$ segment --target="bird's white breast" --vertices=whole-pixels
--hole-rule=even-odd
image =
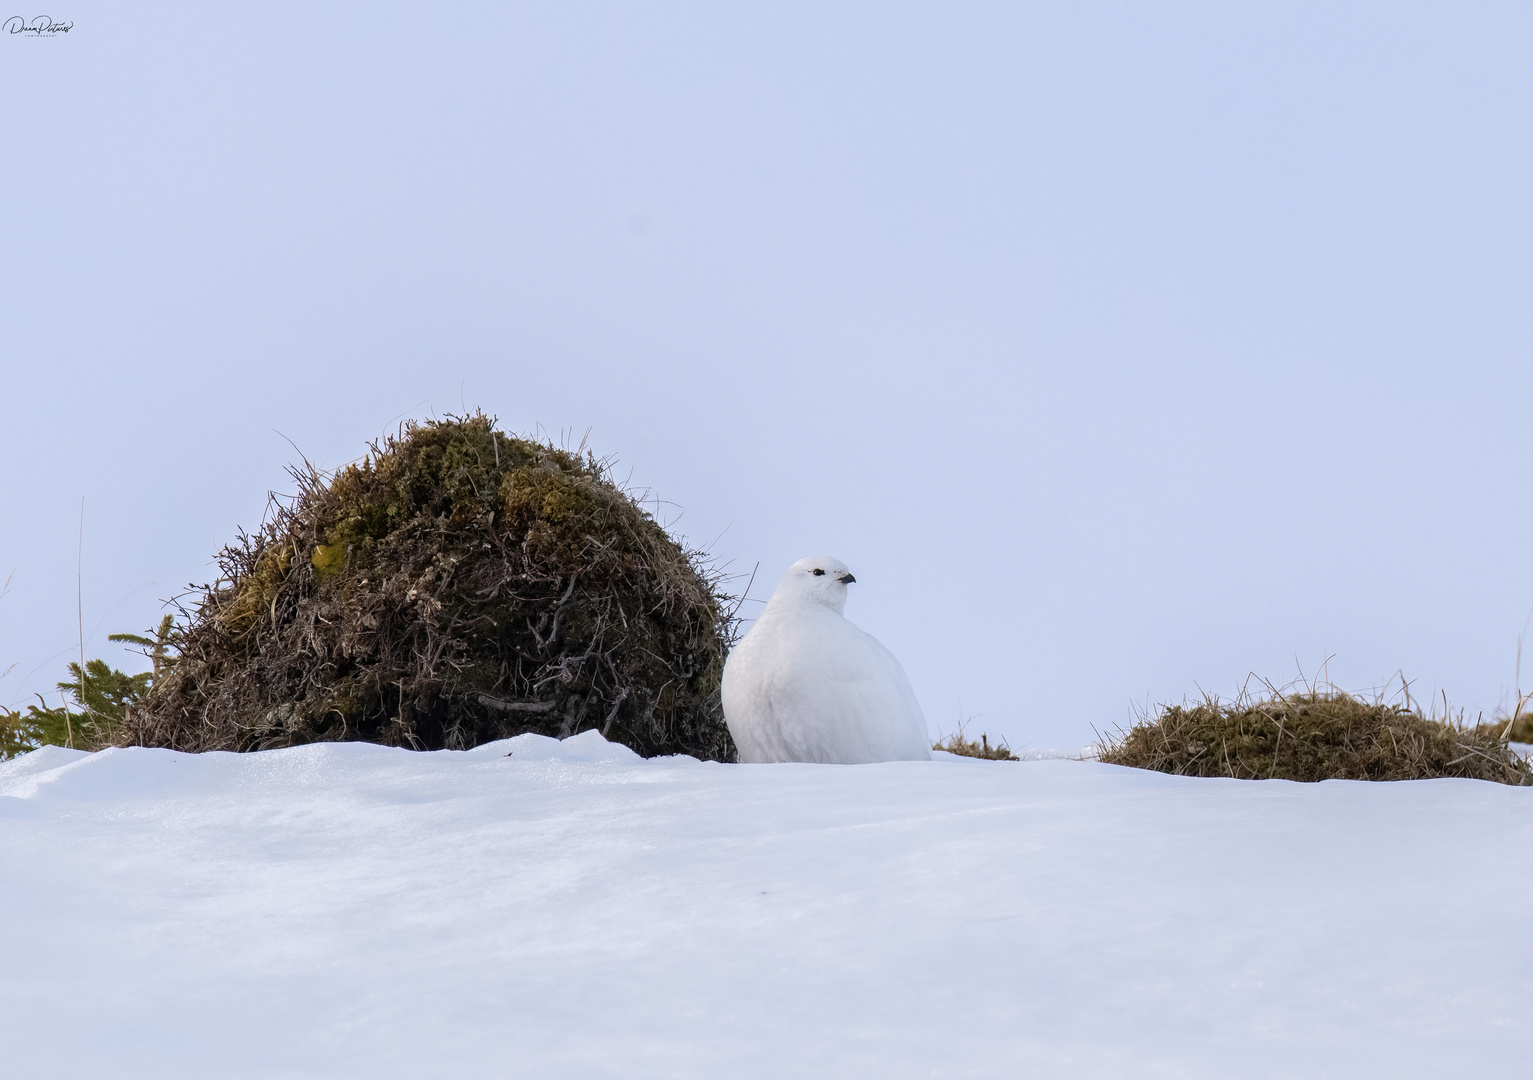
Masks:
[[[723,681],[723,701],[727,722],[745,762],[795,761],[850,763],[929,758],[925,722],[902,669],[889,651],[834,610],[818,603],[770,606],[727,661]]]

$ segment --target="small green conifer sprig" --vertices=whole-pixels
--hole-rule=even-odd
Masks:
[[[132,709],[139,706],[158,680],[174,666],[177,632],[173,615],[165,615],[151,637],[133,634],[109,634],[109,641],[139,646],[153,664],[151,671],[131,675],[114,668],[102,659],[88,660],[83,669],[77,661],[68,663],[69,679],[55,684],[61,695],[61,705],[51,706],[38,694],[38,703],[21,710],[0,708],[0,760],[8,759],[49,744],[93,751],[111,743],[113,735]]]

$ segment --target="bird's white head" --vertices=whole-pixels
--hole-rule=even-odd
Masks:
[[[816,603],[828,606],[840,613],[844,611],[848,584],[856,580],[846,565],[837,559],[826,556],[811,556],[799,560],[792,565],[779,583],[770,600],[774,603],[782,601],[798,603]]]

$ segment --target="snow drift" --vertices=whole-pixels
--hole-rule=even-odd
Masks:
[[[1466,780],[1309,784],[1190,779],[1078,761],[977,762],[951,758],[861,766],[736,766],[637,756],[590,733],[562,742],[529,735],[463,752],[418,753],[363,744],[324,744],[242,755],[134,749],[85,754],[50,747],[0,766],[0,916],[11,933],[0,976],[8,1073],[18,1076],[167,1077],[1189,1077],[1522,1076],[1527,1068],[1523,1024],[1533,997],[1533,949],[1514,921],[1533,885],[1533,790]]]

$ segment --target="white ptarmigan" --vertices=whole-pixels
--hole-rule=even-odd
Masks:
[[[800,559],[784,575],[752,629],[728,656],[722,679],[722,699],[727,724],[739,750],[741,763],[796,762],[851,764],[931,758],[924,716],[899,661],[878,641],[843,617],[848,585],[856,579],[841,561],[823,556]]]

